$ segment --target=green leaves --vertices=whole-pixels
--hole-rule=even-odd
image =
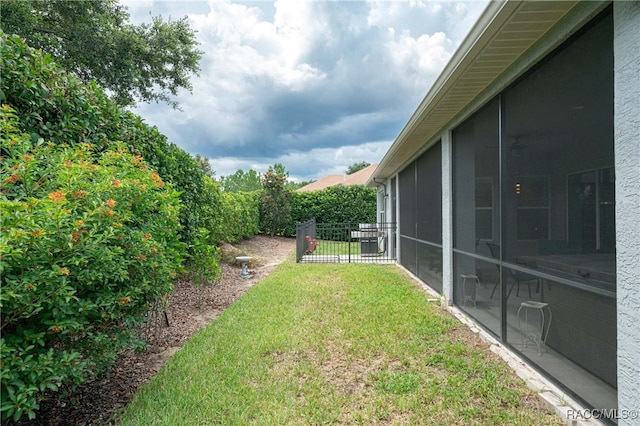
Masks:
[[[349,166],[345,172],[348,175],[352,174],[365,168],[369,166],[370,164],[369,162],[363,161],[361,162],[356,162]]]
[[[228,193],[241,192],[249,192],[262,189],[262,185],[260,175],[255,170],[251,169],[247,172],[239,169],[233,174],[225,177],[221,177],[220,180],[223,191]]]
[[[291,202],[291,214],[294,222],[303,222],[310,219],[315,218],[318,223],[344,223],[348,222],[359,223],[369,223],[376,222],[376,189],[366,187],[362,185],[353,185],[349,186],[333,186],[320,191],[300,192],[294,192]],[[295,233],[295,225],[290,232]]]
[[[87,83],[94,81],[111,92],[118,105],[129,106],[139,100],[147,102],[156,101],[166,102],[175,108],[177,104],[172,98],[181,87],[191,91],[190,77],[199,71],[199,62],[203,53],[198,50],[194,31],[189,27],[186,17],[177,21],[164,21],[159,17],[153,18],[152,24],[133,25],[128,22],[129,16],[125,9],[114,0],[78,0],[71,2],[64,0],[12,0],[3,2],[1,29],[8,34],[16,34],[26,39],[31,46],[53,55],[58,63]],[[44,94],[40,92],[38,98],[44,98]]]
[[[0,248],[2,291],[0,296],[2,343],[2,419],[34,416],[42,392],[47,389],[54,390],[64,381],[74,382],[93,374],[115,357],[118,352],[131,341],[135,328],[154,301],[171,291],[173,278],[181,267],[186,247],[179,240],[179,194],[139,157],[132,155],[123,144],[113,142],[107,150],[97,153],[87,144],[74,145],[44,143],[16,130],[16,114],[6,105],[0,109],[0,139],[3,159],[0,168],[0,199],[1,223]]]
[[[204,174],[202,164],[172,143],[138,116],[117,107],[95,83],[85,84],[78,78],[62,71],[49,56],[28,47],[21,38],[0,33],[0,51],[4,104],[0,109],[0,205],[1,219],[0,247],[2,366],[0,411],[3,419],[35,416],[43,390],[55,391],[61,384],[79,383],[109,365],[124,347],[138,346],[137,327],[147,311],[166,296],[177,273],[182,272],[184,259],[188,256],[196,277],[213,281],[218,273],[215,243],[221,217],[219,185]],[[74,8],[95,7],[113,2],[51,2],[52,7],[69,15]],[[3,3],[3,19],[22,4],[44,6],[46,2],[17,1]],[[81,20],[87,18],[80,13],[78,31],[84,31]]]
[[[181,240],[191,246],[198,228],[206,228],[213,232],[207,205],[211,199],[219,196],[220,188],[210,187],[212,194],[205,191],[204,172],[200,162],[175,145],[168,142],[166,137],[159,132],[157,128],[148,126],[139,116],[117,107],[100,88],[93,84],[83,84],[78,78],[64,72],[52,61],[51,57],[28,47],[22,40],[15,36],[6,36],[0,32],[0,51],[4,69],[12,70],[3,74],[3,85],[8,103],[13,107],[20,119],[15,123],[18,129],[31,135],[32,143],[42,139],[55,144],[75,145],[82,143],[90,144],[92,153],[106,150],[114,141],[122,141],[133,153],[141,155],[150,166],[155,169],[163,180],[181,191],[180,198],[184,207],[180,212]]]
[[[260,203],[261,191],[255,191],[251,192],[222,192],[220,199],[220,209],[216,219],[216,228],[215,241],[233,242],[241,240],[258,234],[260,230]]]
[[[262,177],[263,193],[260,206],[261,227],[262,231],[271,235],[286,235],[286,232],[291,222],[291,203],[290,205],[291,192],[284,188],[286,181],[286,176],[283,172],[283,166],[279,172],[275,172],[274,167],[270,167],[268,171]]]

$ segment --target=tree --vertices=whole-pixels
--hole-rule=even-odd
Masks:
[[[293,181],[288,179],[290,175],[282,163],[275,163],[272,167],[275,174],[285,177],[284,188],[292,191],[304,185],[300,185]]]
[[[202,169],[203,173],[213,179],[215,174],[215,172],[212,167],[210,163],[209,158],[205,156],[201,156],[200,154],[196,154],[195,156],[194,154],[194,160],[199,164]]]
[[[288,180],[285,184],[285,189],[289,190],[294,191],[313,182],[313,180],[303,181],[299,182],[295,182],[291,180]]]
[[[276,172],[273,167],[269,167],[268,171],[263,176],[262,183],[264,192],[262,196],[260,208],[261,210],[261,228],[263,232],[268,233],[272,236],[277,234],[284,235],[291,220],[291,192],[285,189],[286,175]]]
[[[252,169],[247,172],[245,172],[239,168],[234,174],[229,176],[220,178],[221,185],[224,192],[249,192],[258,190],[262,188],[261,177],[256,171]]]
[[[371,164],[363,160],[363,162],[355,163],[349,166],[347,170],[346,169],[346,174],[348,175],[352,174],[369,166]]]
[[[285,166],[281,163],[275,163],[272,168],[275,174],[283,176],[286,178],[290,177],[289,176],[289,172],[287,171],[286,170]]]
[[[190,75],[198,73],[202,52],[198,50],[194,31],[189,27],[186,17],[177,21],[164,21],[159,17],[154,17],[151,24],[132,25],[125,8],[117,4],[117,0],[3,0],[2,5],[2,18],[0,26],[6,34],[16,34],[25,39],[30,46],[51,54],[66,70],[72,72],[86,82],[93,80],[111,93],[114,100],[121,106],[131,106],[137,101],[154,102],[163,101],[177,109],[178,103],[172,100],[180,88],[191,90]]]

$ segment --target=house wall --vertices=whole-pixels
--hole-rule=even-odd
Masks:
[[[638,225],[640,219],[640,101],[640,1],[631,2],[614,2],[614,71],[614,91],[615,105],[614,138],[616,181],[616,231],[618,354],[618,395],[619,409],[636,410],[634,415],[638,416],[638,390],[640,386],[640,299],[640,229]],[[620,425],[638,424],[638,419],[621,415]]]
[[[617,259],[618,280],[617,285],[618,335],[618,376],[619,410],[637,410],[637,391],[640,387],[640,312],[640,275],[637,270],[640,263],[640,233],[637,225],[640,221],[640,112],[638,99],[640,99],[640,1],[627,2],[614,2],[615,104],[615,123]],[[451,132],[496,95],[507,88],[530,68],[603,10],[606,4],[595,2],[585,2],[580,4],[543,38],[515,63],[457,116],[438,134],[423,143],[427,147],[439,138],[442,143],[442,213],[443,281],[442,294],[451,304],[454,298],[453,245],[452,139]],[[637,419],[620,419],[620,424],[636,424]],[[398,172],[419,156],[419,151]],[[563,228],[556,233],[566,232]]]

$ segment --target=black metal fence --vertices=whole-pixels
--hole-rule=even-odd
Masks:
[[[296,262],[323,263],[392,263],[396,261],[394,240],[395,241],[396,223],[371,223],[367,224],[347,223],[336,223],[328,224],[316,223],[313,219],[296,225]]]

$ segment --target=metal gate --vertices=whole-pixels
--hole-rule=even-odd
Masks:
[[[368,223],[364,224],[348,223],[337,223],[327,224],[317,223],[313,219],[296,225],[296,259],[298,263],[393,263],[397,260],[391,244],[396,234],[396,223]]]

